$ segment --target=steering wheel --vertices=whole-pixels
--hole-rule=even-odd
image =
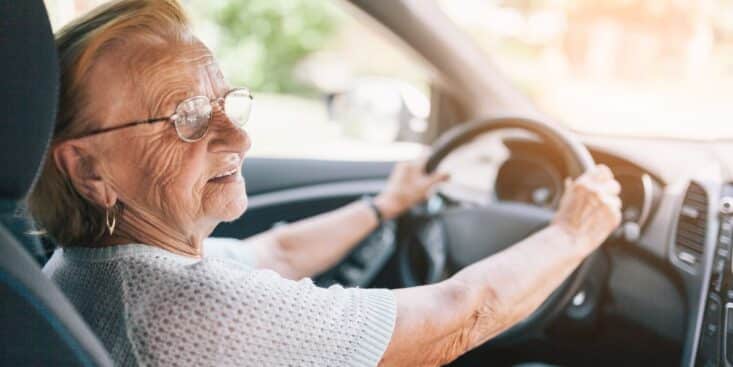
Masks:
[[[551,210],[523,203],[495,201],[482,206],[447,206],[430,213],[425,209],[421,215],[412,215],[407,218],[413,230],[409,237],[409,244],[400,245],[398,260],[402,281],[407,287],[437,282],[447,278],[460,269],[509,247],[538,230],[548,225],[554,214]],[[517,117],[501,117],[480,119],[461,124],[442,135],[433,146],[425,168],[427,173],[433,172],[444,158],[452,152],[482,134],[499,129],[521,129],[534,134],[548,147],[560,153],[570,176],[577,177],[594,166],[594,160],[584,145],[559,128],[540,121]],[[511,344],[536,334],[549,321],[555,318],[567,305],[582,285],[592,262],[587,258],[530,316],[490,341],[494,344]],[[416,260],[415,251],[422,252],[421,261]]]

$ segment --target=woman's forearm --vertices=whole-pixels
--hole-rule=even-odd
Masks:
[[[275,229],[246,240],[255,247],[258,260],[257,267],[268,268],[278,271],[282,276],[294,279],[315,275],[329,268],[345,256],[355,245],[378,225],[377,217],[371,207],[363,202],[357,202],[336,210]],[[448,179],[448,175],[442,173],[424,174],[425,159],[419,159],[414,161],[396,163],[384,189],[373,201],[383,219],[389,220],[426,198],[429,192],[439,183]]]
[[[565,192],[551,225],[520,242],[492,256],[468,266],[449,279],[436,285],[395,291],[397,298],[397,321],[393,335],[382,361],[382,365],[437,365],[446,363],[502,332],[531,314],[572,272],[588,254],[598,247],[621,221],[620,185],[614,180],[611,172],[606,166],[596,166],[574,181],[567,181]]]
[[[383,358],[382,365],[440,365],[448,362],[505,330],[527,316],[541,304],[581,262],[589,246],[577,244],[570,234],[558,226],[552,225],[505,250],[465,268],[448,280],[434,285],[396,290],[398,309],[396,327],[390,344]]]
[[[276,228],[252,238],[251,242],[256,248],[258,267],[274,269],[284,277],[292,279],[298,279],[315,275],[331,267],[341,259],[362,239],[377,227],[378,223],[375,213],[365,202],[355,202],[339,209]]]

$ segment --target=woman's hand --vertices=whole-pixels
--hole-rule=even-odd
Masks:
[[[419,287],[395,290],[397,301],[397,318],[393,337],[379,365],[435,366],[450,362],[465,352],[482,344],[529,316],[573,272],[586,256],[599,246],[620,222],[620,187],[607,167],[597,166],[573,182],[568,182],[566,190],[552,224],[507,249],[466,267],[444,282]]]
[[[374,201],[385,219],[390,219],[397,216],[414,205],[426,199],[428,195],[437,184],[445,181],[449,178],[448,174],[435,172],[429,175],[424,172],[424,167],[427,159],[418,159],[416,160],[397,163],[393,169],[385,189],[376,197]]]
[[[566,180],[566,189],[558,210],[552,222],[569,233],[571,237],[576,239],[576,244],[580,245],[582,253],[589,253],[601,244],[610,233],[621,223],[621,201],[618,196],[620,192],[620,185],[614,178],[609,168],[604,165],[598,165],[574,181]]]
[[[355,245],[375,229],[376,223],[372,209],[360,201],[339,209],[270,230],[248,240],[255,247],[257,254],[257,266],[275,270],[283,276],[292,279],[299,279],[320,273],[330,268],[342,260]],[[447,179],[447,175],[441,174],[427,175],[423,173],[424,159],[396,164],[383,192],[374,199],[374,203],[378,208],[385,219],[391,219],[418,202],[425,199],[431,189],[438,183]]]

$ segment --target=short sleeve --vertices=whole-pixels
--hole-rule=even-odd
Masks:
[[[200,262],[171,271],[157,270],[149,273],[153,278],[137,284],[129,283],[128,290],[131,300],[127,315],[129,335],[141,365],[256,366],[377,366],[392,336],[396,314],[395,298],[391,290],[348,288],[337,286],[318,288],[309,278],[298,281],[287,280],[270,270],[244,270],[239,266],[214,259],[206,259]],[[138,269],[138,276],[147,271]]]
[[[203,247],[204,256],[210,258],[223,259],[236,262],[243,265],[253,268],[255,268],[257,264],[257,259],[253,247],[246,244],[241,240],[233,238],[211,237],[204,240]]]

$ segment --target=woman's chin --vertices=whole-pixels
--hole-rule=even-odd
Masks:
[[[245,193],[238,201],[232,202],[226,206],[224,213],[222,213],[222,222],[230,222],[234,221],[238,219],[243,215],[247,208],[248,201]]]
[[[215,217],[224,222],[231,222],[241,217],[247,209],[248,201],[244,182],[228,184],[226,188],[216,193],[217,198],[208,202],[211,204],[205,206],[210,217]]]

